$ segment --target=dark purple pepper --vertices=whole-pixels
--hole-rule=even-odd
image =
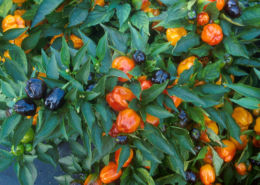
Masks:
[[[44,98],[45,94],[46,96],[47,88],[48,88],[45,82],[37,78],[30,78],[27,82],[27,84],[25,88],[25,91],[28,97],[35,100],[39,100],[43,98]]]
[[[128,142],[128,137],[125,135],[120,135],[116,137],[116,143],[122,145],[129,143]]]
[[[225,12],[229,17],[233,18],[237,18],[241,16],[242,15],[242,11],[237,0],[230,0],[226,1],[226,3],[224,7]]]
[[[186,172],[185,170],[185,177],[187,182],[191,183],[195,183],[197,179],[197,178],[196,174],[192,171],[191,170],[187,170]]]
[[[87,86],[86,91],[92,91],[93,89],[97,84],[96,82],[95,84],[91,84]]]
[[[17,113],[23,116],[34,116],[36,113],[36,105],[34,101],[28,98],[24,99],[23,99],[16,102],[13,107],[13,110]]]
[[[200,137],[200,131],[198,129],[194,128],[190,131],[190,136],[193,140],[198,141]]]
[[[9,107],[8,107],[5,112],[7,117],[10,117],[13,113],[13,109]]]
[[[145,63],[146,59],[146,57],[145,53],[144,53],[141,51],[138,50],[134,52],[133,55],[133,59],[136,65],[142,65],[140,64]]]
[[[65,103],[66,102],[64,98],[66,94],[66,93],[63,89],[56,87],[54,87],[51,91],[47,93],[46,97],[44,99],[44,103],[45,107],[49,109],[50,110],[55,111],[61,108]]]
[[[153,75],[152,76],[151,81],[156,84],[161,84],[165,82],[166,82],[166,81],[171,79],[171,77],[170,73],[169,73],[164,70],[160,69],[160,70],[155,71]]]

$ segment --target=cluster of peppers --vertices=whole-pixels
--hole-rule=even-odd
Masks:
[[[46,108],[52,111],[56,111],[62,107],[65,103],[65,99],[64,98],[66,94],[66,93],[63,89],[56,87],[52,88],[47,94],[47,88],[48,90],[47,84],[42,80],[38,78],[30,78],[27,82],[25,89],[24,89],[26,93],[27,97],[19,100],[12,106],[14,107],[8,107],[6,110],[6,117],[10,117],[14,112],[23,116],[27,116],[29,120],[32,116],[33,118],[33,125],[36,125],[37,121],[38,113],[36,112],[40,109],[35,102],[35,101],[39,101],[37,103],[43,99],[44,105]],[[32,141],[34,138],[34,131],[31,127],[30,129],[26,134],[21,142],[22,143],[26,144],[26,150],[28,152],[32,151],[32,145],[27,143]],[[22,155],[24,152],[24,146],[25,145],[21,144],[16,148],[16,153],[13,146],[12,148],[12,153],[15,155]]]

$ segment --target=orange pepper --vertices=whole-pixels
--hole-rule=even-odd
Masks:
[[[238,166],[238,163],[235,163],[236,170],[238,174],[243,175],[247,174],[250,170],[251,172],[252,166],[252,165],[249,161],[248,163],[250,164],[246,165],[245,163],[240,163]]]
[[[133,60],[127,57],[123,56],[121,57],[117,57],[112,63],[112,68],[115,68],[120,70],[126,73],[129,78],[131,79],[132,77],[133,76],[127,73],[127,72],[132,70],[135,66],[135,64]],[[118,77],[118,80],[121,82],[125,82],[129,80],[121,77]]]
[[[209,185],[215,182],[215,171],[213,167],[209,164],[207,164],[203,166],[200,169],[200,178],[203,184],[208,185]]]
[[[42,80],[40,77],[46,77],[46,74],[41,72],[38,72],[38,78]],[[34,66],[33,69],[34,70],[35,70]]]
[[[124,88],[126,87],[116,86],[113,90],[113,91],[108,94],[107,93],[106,99],[108,103],[113,109],[117,111],[121,111],[128,108],[128,102],[126,101],[132,101],[133,98],[135,98],[135,96],[130,89]]]
[[[102,185],[102,182],[98,174],[90,174],[85,181],[84,185]]]
[[[3,32],[4,32],[10,29],[19,28],[25,28],[25,21],[21,18],[22,17],[17,15],[13,16],[11,15],[7,15],[2,22],[2,26]]]
[[[27,1],[28,0],[12,0],[14,4],[15,3],[18,4],[19,8],[20,7],[23,5],[21,4]]]
[[[73,34],[72,35],[71,33],[70,38],[74,44],[74,48],[76,49],[80,49],[84,44],[82,40],[82,39],[79,38]]]
[[[161,5],[159,6],[163,6],[163,3],[159,0],[156,1]]]
[[[94,6],[96,5],[103,6],[101,7],[105,6],[105,1],[103,0],[95,0],[94,5]]]
[[[182,61],[179,65],[177,69],[178,75],[179,77],[180,75],[183,71],[191,68],[194,64],[194,62],[196,58],[195,56],[190,56],[192,57],[189,57]],[[200,60],[199,62],[201,63]]]
[[[230,136],[230,140],[236,145],[237,150],[243,150],[246,146],[249,140],[247,135],[241,135],[240,138],[243,144],[241,145],[238,141],[231,137]]]
[[[254,131],[258,133],[260,133],[260,118],[259,116],[256,120],[256,123],[254,127]]]
[[[1,55],[0,57],[0,60],[4,62],[5,62],[5,58],[11,59],[9,52],[10,51],[5,51],[4,53],[4,57],[6,57],[1,59]]]
[[[33,117],[33,121],[32,125],[35,125],[36,127],[37,123],[38,113],[38,111],[42,108],[38,107],[37,106],[36,113]],[[27,119],[30,119],[31,117],[32,116],[27,116]]]
[[[59,37],[65,36],[64,35],[62,32],[61,34],[53,36],[52,40],[51,38],[50,44],[52,45],[56,38],[57,39]]]
[[[130,155],[126,162],[124,163],[123,167],[128,167],[132,160],[134,153],[132,149],[130,149]],[[119,149],[115,152],[115,161],[118,166],[120,154],[121,152],[121,148]]]
[[[138,81],[139,81],[141,85],[141,89],[144,90],[150,88],[153,84],[150,80],[146,80],[147,78],[147,76],[140,76],[139,78],[138,76]]]
[[[149,6],[151,5],[149,4],[151,4],[149,0],[142,0],[142,3],[141,10],[143,10]]]
[[[116,124],[114,122],[109,132],[109,134],[110,136],[116,138],[114,137],[118,137],[116,136],[121,133],[118,129]]]
[[[205,123],[213,121],[208,117],[208,116],[204,114],[204,117]]]
[[[223,8],[225,4],[225,0],[209,0],[207,1],[213,2],[217,1],[217,2],[216,6],[219,11],[221,11]],[[208,5],[208,4],[204,6],[204,11]]]
[[[182,28],[168,28],[166,31],[166,36],[168,41],[171,42],[171,45],[176,46],[177,43],[181,38],[182,37],[188,34],[187,33],[187,32],[185,28],[181,27]]]
[[[222,140],[222,142],[227,146],[222,148],[217,146],[216,149],[217,154],[218,152],[219,157],[223,159],[226,162],[228,162],[232,160],[235,155],[236,151],[236,146],[232,141],[226,140]]]
[[[260,140],[257,140],[255,136],[252,141],[253,145],[256,147],[260,148]],[[257,135],[259,135],[258,133]]]
[[[210,17],[209,19],[209,14],[206,12],[202,12],[200,13],[199,13],[197,17],[197,21],[198,25],[203,26],[209,23]]]
[[[258,117],[260,112],[260,108],[256,109],[253,110],[253,115],[256,117]]]
[[[218,128],[217,124],[215,122],[211,121],[210,122],[206,122],[206,125],[216,133],[214,134],[218,134],[219,129]],[[210,142],[210,140],[207,135],[206,132],[207,131],[201,131],[201,134],[200,139],[204,141],[205,142]]]
[[[158,16],[160,14],[160,10],[158,9],[153,9],[149,7],[147,7],[142,11],[147,12],[149,12],[153,14],[154,16]]]
[[[245,109],[241,107],[236,107],[233,112],[232,115],[232,116],[241,128],[241,131],[247,130],[249,125],[253,122],[253,118],[250,112]]]
[[[113,162],[109,162],[108,166],[106,166],[101,170],[100,174],[100,178],[103,183],[107,184],[112,182],[119,178],[122,174],[122,170],[120,169],[118,173],[117,172],[118,165],[117,164]]]
[[[159,118],[156,117],[149,114],[147,114],[146,117],[146,122],[155,126],[155,127],[159,127],[158,126],[160,122]]]
[[[201,37],[203,41],[209,44],[210,45],[215,45],[219,44],[222,40],[223,38],[223,34],[222,29],[218,24],[212,23],[214,24],[209,24],[205,26],[204,26]]]
[[[14,15],[21,16],[27,11],[25,10],[16,10],[14,13]],[[25,19],[26,26],[30,26],[29,27],[31,26],[31,21],[26,21]]]
[[[159,22],[153,22],[151,28],[152,26],[152,29],[157,31],[160,32],[164,32],[165,30],[165,28],[161,26],[154,28],[155,26],[159,24]]]
[[[182,101],[183,100],[175,96],[170,96],[167,90],[165,89],[163,92],[163,94],[165,94],[169,95],[171,99],[172,99],[174,103],[176,108],[181,104]],[[163,105],[167,108],[166,109],[170,110],[172,109],[168,108],[165,104]]]
[[[133,110],[131,109],[126,109],[124,110],[119,112],[116,122],[118,130],[124,133],[130,133],[135,132],[138,127],[139,127],[141,120],[140,116]]]
[[[64,8],[65,7],[65,3],[61,4],[56,10],[56,12],[61,12]]]
[[[211,164],[212,166],[213,162],[213,159],[212,161],[213,157],[212,151],[211,147],[207,147],[207,152],[204,159],[202,159],[206,162],[204,163]]]

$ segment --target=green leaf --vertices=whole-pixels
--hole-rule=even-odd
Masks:
[[[22,117],[22,116],[18,114],[14,114],[12,115],[5,120],[2,126],[1,132],[1,136],[0,141],[4,141],[2,140],[6,138],[4,137],[7,137],[14,129],[18,124],[20,121]]]
[[[32,26],[32,28],[42,21],[45,17],[45,16],[49,14],[59,6],[63,1],[64,0],[44,0],[40,5],[32,22],[31,28]]]
[[[99,40],[96,52],[97,57],[98,55],[99,60],[103,60],[105,58],[106,54],[107,46],[106,48],[107,43],[106,45],[107,41],[107,31],[104,36]]]
[[[19,181],[21,185],[33,185],[34,182],[32,180],[32,175],[27,167],[23,164],[24,165],[21,165],[18,178],[19,178]]]
[[[7,40],[13,40],[17,38],[23,34],[29,27],[25,27],[27,28],[16,28],[10,29],[5,32],[4,33],[2,38],[0,39]]]
[[[173,50],[173,53],[177,53],[186,52],[191,48],[200,44],[200,36],[197,34],[193,32],[191,32],[186,35],[187,36],[181,37],[181,38],[177,43],[177,44]]]
[[[190,53],[191,52],[199,57],[208,56],[210,51],[211,51],[212,48],[209,44],[205,43],[204,44],[196,48],[194,48],[190,49]]]
[[[25,135],[29,130],[31,128],[33,119],[32,118],[30,119],[26,119],[24,120],[15,128],[13,138],[13,142],[14,148],[17,148],[18,145]]]
[[[64,65],[69,67],[70,61],[70,54],[68,45],[64,37],[62,37],[62,41],[61,56],[61,60]]]
[[[153,105],[149,105],[145,107],[145,111],[149,114],[156,117],[161,118],[173,117],[175,116],[166,110],[167,109],[161,108]]]
[[[73,89],[66,94],[64,98],[66,99],[64,100],[67,100],[72,101],[72,102],[76,100],[77,96],[78,88],[77,87]]]
[[[148,171],[143,168],[137,168],[139,169],[135,169],[137,170],[139,175],[144,179],[145,179],[145,183],[146,181],[148,185],[155,185],[155,183],[153,179],[150,175]]]
[[[124,78],[130,80],[128,76],[127,77],[126,73],[118,69],[114,68],[110,68],[108,74],[110,76],[115,76]]]
[[[217,122],[219,124],[224,128],[226,129],[227,127],[224,121],[221,117],[220,114],[216,108],[212,107],[209,108],[205,109],[204,109],[207,113],[208,115],[209,113],[209,118],[213,121]]]
[[[211,20],[215,20],[218,19],[219,15],[219,11],[216,5],[217,5],[217,1],[213,2],[207,5],[206,10],[205,8],[205,13],[206,11],[209,15]]]
[[[102,148],[103,144],[101,139],[102,135],[102,131],[98,124],[96,123],[94,123],[91,134],[92,140],[94,144],[97,148],[99,153],[101,154],[102,152]]]
[[[7,83],[1,80],[1,90],[4,95],[10,98],[16,98],[17,97],[12,87],[9,83]]]
[[[12,0],[2,0],[0,4],[0,16],[4,18],[5,18],[12,7],[13,4]]]
[[[219,157],[218,153],[209,145],[211,148],[213,156],[212,160],[213,162],[213,166],[217,177],[219,175],[221,168],[221,167],[224,162],[224,161],[223,159]]]
[[[43,143],[39,143],[35,148],[38,153],[46,153],[48,150],[54,148],[50,145],[44,144]]]
[[[137,28],[141,30],[142,28],[144,32],[149,35],[149,21],[147,19],[148,17],[146,13],[142,11],[138,11],[131,17],[131,21],[133,25],[137,27]]]
[[[202,124],[200,125],[205,126],[205,125],[204,115],[201,109],[197,107],[188,107],[188,113],[190,118],[197,123]]]
[[[172,99],[167,95],[165,95],[164,98],[164,104],[169,108],[177,112],[178,112],[178,110],[175,105],[173,101],[173,99]]]
[[[71,127],[80,134],[83,135],[83,132],[81,123],[81,119],[75,110],[70,110],[68,114],[67,113],[68,118],[68,122]]]
[[[226,36],[230,36],[232,31],[231,28],[232,24],[229,24],[231,23],[223,19],[220,20],[220,25],[222,29],[224,35]]]
[[[240,133],[241,129],[239,125],[236,122],[232,116],[226,112],[223,113],[225,113],[226,121],[228,128],[228,132],[229,132],[231,137],[238,141],[241,145],[242,143],[242,141],[240,139]]]
[[[21,65],[26,75],[28,71],[28,65],[26,55],[24,51],[20,49],[21,50],[10,50],[9,53],[12,60],[15,61]]]
[[[160,44],[155,47],[151,49],[151,55],[149,56],[154,57],[165,51],[171,43],[172,42],[168,42]]]
[[[70,182],[74,180],[71,176],[67,175],[63,175],[65,176],[54,177],[57,182],[61,185],[69,185]]]
[[[244,58],[240,57],[242,58],[235,59],[233,63],[234,64],[246,66],[251,67],[260,67],[260,60],[256,58],[249,58],[251,59]]]
[[[193,165],[191,166],[194,166],[196,161],[199,160],[204,159],[207,152],[207,146],[204,146],[200,151],[198,155],[196,157],[193,162]]]
[[[230,99],[231,101],[245,108],[250,109],[259,109],[260,101],[260,100],[258,100],[254,98],[242,98],[238,100],[232,99]]]
[[[81,109],[84,117],[90,129],[91,129],[93,124],[95,120],[95,115],[92,109],[92,105],[88,102],[84,102],[81,106]]]
[[[133,94],[140,100],[140,96],[142,88],[141,90],[141,86],[139,81],[135,81],[130,84],[130,88]]]
[[[89,155],[87,156],[91,156],[92,155],[91,146],[91,138],[88,133],[87,127],[84,127],[83,130],[83,136],[81,136],[81,137],[83,141],[83,143],[88,152]]]
[[[245,96],[252,98],[255,98],[260,99],[260,89],[258,88],[247,85],[241,84],[243,83],[239,83],[237,84],[225,84],[225,86],[226,86]]]
[[[195,92],[199,91],[205,94],[216,94],[225,93],[230,91],[229,89],[224,87],[225,86],[214,84],[216,83],[205,83],[205,84],[198,86],[195,88],[194,89]]]
[[[140,33],[129,23],[128,24],[130,28],[131,34],[131,43],[132,47],[140,51],[144,52],[146,51],[146,47],[147,43],[143,41],[143,39]]]
[[[256,27],[260,25],[260,20],[259,22],[260,15],[259,11],[260,7],[260,5],[256,5],[254,6],[245,8],[244,10],[243,8],[243,14],[242,12],[241,18],[243,22],[244,25],[248,26],[252,26]]]
[[[174,86],[168,89],[167,88],[168,93],[172,96],[175,96],[185,101],[190,102],[194,102],[198,103],[202,105],[205,105],[205,103],[199,98],[197,94],[186,85],[182,86]]]
[[[247,58],[249,58],[245,52],[243,48],[241,42],[240,44],[236,37],[224,37],[223,41],[225,48],[226,49],[228,53],[234,56],[241,56]]]
[[[71,27],[77,25],[81,23],[86,19],[88,15],[88,11],[87,9],[76,6],[75,6],[72,11],[69,17],[69,23],[68,27]]]
[[[34,49],[38,43],[40,38],[41,31],[39,31],[37,32],[32,34],[25,38],[22,42],[21,46],[23,50],[27,50]]]
[[[106,110],[102,104],[100,103],[96,103],[98,104],[94,104],[96,105],[94,106],[96,110],[102,117],[105,121],[107,121],[107,117]]]
[[[59,69],[57,65],[57,61],[56,60],[55,55],[53,52],[50,60],[47,65],[46,72],[47,76],[57,80],[59,79]]]
[[[83,83],[86,84],[88,84],[88,79],[90,72],[90,60],[87,61],[87,62],[83,64],[76,74],[76,76],[77,80],[78,80]]]
[[[89,42],[85,44],[84,45],[84,46],[80,48],[80,49],[73,58],[72,61],[73,67],[74,65],[73,71],[74,71],[78,70],[80,66],[85,55],[85,53],[87,50],[89,43]]]
[[[128,159],[130,155],[130,148],[128,144],[126,145],[122,145],[119,157],[118,167],[117,170],[117,174],[119,171],[123,166]]]
[[[86,151],[82,145],[75,141],[69,141],[70,147],[73,155],[79,158],[85,158],[87,155]]]
[[[252,145],[246,145],[246,147],[244,148],[242,153],[240,157],[237,162],[239,166],[240,163],[246,162],[246,159],[247,161],[252,154],[252,147],[251,149]]]
[[[89,155],[83,160],[82,165],[83,169],[88,172],[91,172],[91,161],[92,159],[90,155]]]
[[[49,164],[53,165],[56,169],[56,164],[51,156],[45,153],[37,153],[37,159],[38,159],[43,162]]]
[[[13,162],[14,161],[10,159],[6,159],[4,160],[0,160],[0,172],[2,172],[8,168],[10,167]]]
[[[116,14],[119,20],[120,27],[122,27],[122,24],[126,21],[130,14],[131,8],[132,7],[128,4],[126,3],[122,5],[118,5],[116,8],[117,12],[116,10]]]
[[[140,140],[136,139],[135,139],[133,143],[135,147],[141,151],[148,153],[151,153],[150,150],[149,150],[144,146]]]
[[[23,81],[21,82],[27,81],[27,78],[24,72],[22,67],[16,62],[7,58],[6,59],[4,65],[5,68],[8,75],[13,79],[15,83],[18,83],[18,81]]]
[[[98,83],[93,89],[92,91],[98,93],[100,93],[100,95],[104,95],[105,91],[106,76],[103,76]]]
[[[201,81],[213,81],[217,78],[219,77],[221,68],[221,61],[217,61],[219,62],[216,62],[210,65],[207,65],[203,70],[198,73],[198,79]]]
[[[83,33],[79,30],[77,31],[79,32],[84,44],[85,44],[89,43],[87,49],[88,52],[91,56],[95,57],[96,55],[96,47],[97,47],[94,41],[93,41]]]
[[[141,75],[142,74],[142,70],[141,66],[137,65],[139,66],[135,66],[131,71],[128,71],[129,74],[133,76],[137,76],[137,77]]]
[[[239,19],[232,19],[227,16],[223,13],[221,13],[220,15],[220,19],[221,18],[229,22],[230,23],[231,23],[237,26],[245,26],[242,24],[242,20],[238,18]]]
[[[38,138],[42,137],[47,136],[51,133],[53,132],[53,131],[59,123],[60,121],[59,115],[55,114],[52,114],[45,122],[41,130],[35,137]]]

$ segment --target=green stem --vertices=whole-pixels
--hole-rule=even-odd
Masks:
[[[68,83],[64,85],[61,89],[64,90],[70,85],[71,81],[68,82]]]

